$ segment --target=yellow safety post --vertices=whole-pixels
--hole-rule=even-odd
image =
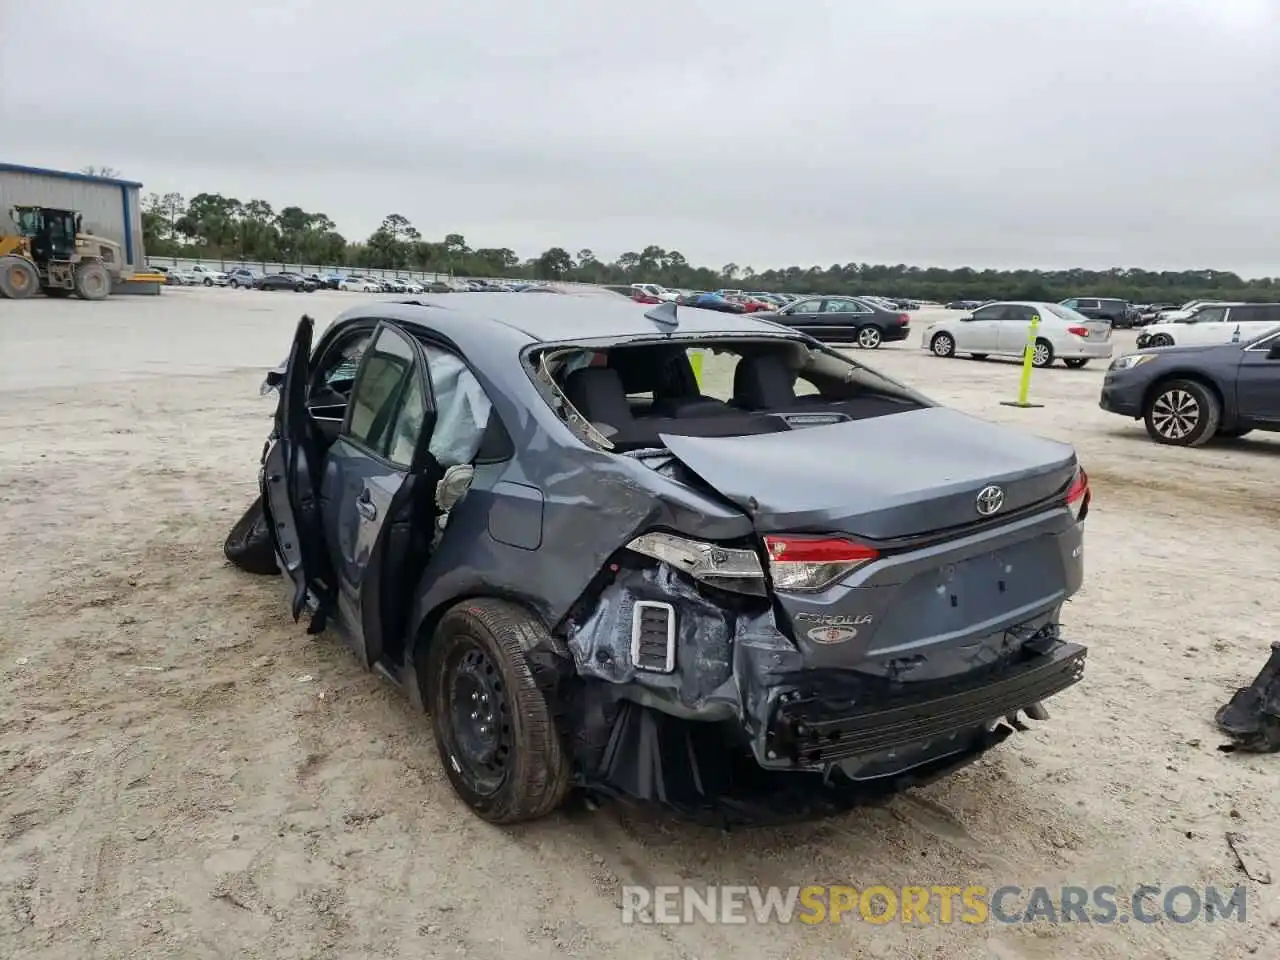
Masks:
[[[703,353],[703,349],[695,348],[690,351],[689,359],[695,376],[695,380],[700,392],[702,387]]]
[[[1026,408],[1039,408],[1045,405],[1029,402],[1028,397],[1033,367],[1034,355],[1040,318],[1039,314],[1034,314],[1030,321],[1027,340],[1024,351],[1018,398],[1016,401],[1001,401],[1002,405]]]

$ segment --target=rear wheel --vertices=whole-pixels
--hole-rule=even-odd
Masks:
[[[34,295],[39,288],[39,274],[31,262],[22,257],[12,256],[0,257],[0,295],[13,299],[25,299]]]
[[[81,263],[75,270],[75,282],[76,292],[82,299],[95,301],[104,299],[110,294],[111,286],[111,277],[104,265],[97,262]]]
[[[863,326],[857,332],[857,337],[858,345],[865,349],[876,349],[880,347],[883,339],[881,332],[877,327],[871,326]]]
[[[936,356],[944,358],[953,357],[955,354],[956,344],[954,339],[949,333],[941,332],[934,335],[930,343],[930,349]]]
[[[1053,362],[1054,354],[1052,346],[1047,340],[1041,339],[1037,339],[1033,347],[1032,354],[1032,362],[1034,367],[1039,368],[1049,367]]]
[[[1144,417],[1146,428],[1152,439],[1163,444],[1193,447],[1203,445],[1216,434],[1221,414],[1220,404],[1215,394],[1201,383],[1189,380],[1172,380],[1158,386],[1147,402]]]
[[[443,767],[456,792],[479,816],[493,823],[513,823],[541,818],[560,806],[570,788],[570,763],[545,695],[536,683],[524,650],[551,641],[542,624],[518,607],[502,601],[484,599],[461,602],[445,614],[435,632],[421,681]]]
[[[1085,367],[1089,361],[1087,358],[1073,358],[1064,360],[1065,365],[1069,368],[1078,369]]]

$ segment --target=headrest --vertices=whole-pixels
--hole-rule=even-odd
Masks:
[[[621,378],[616,370],[606,367],[588,367],[571,372],[565,380],[564,393],[569,401],[588,421],[620,429],[633,419]]]
[[[734,399],[745,408],[758,410],[789,406],[796,398],[794,389],[795,375],[782,357],[775,353],[742,356],[736,367],[734,378]]]

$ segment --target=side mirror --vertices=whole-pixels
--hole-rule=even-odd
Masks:
[[[1267,354],[1267,360],[1280,360],[1280,339],[1273,341]]]

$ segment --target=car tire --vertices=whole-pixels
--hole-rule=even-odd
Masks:
[[[1202,383],[1193,380],[1175,379],[1160,384],[1152,391],[1144,409],[1144,421],[1149,436],[1158,443],[1177,446],[1196,447],[1208,442],[1217,432],[1221,417],[1221,405],[1215,393]]]
[[[423,692],[443,768],[457,794],[480,817],[492,823],[509,824],[543,818],[562,804],[570,789],[571,765],[545,693],[539,687],[524,650],[552,643],[543,625],[524,610],[505,601],[481,599],[461,602],[446,613],[434,632],[423,675]]]
[[[883,341],[883,335],[879,328],[871,325],[865,325],[857,329],[856,336],[859,347],[866,349],[878,349],[881,345]]]
[[[956,343],[954,339],[950,334],[943,332],[939,332],[933,336],[930,342],[930,349],[935,356],[946,358],[950,358],[955,356],[956,348]]]
[[[1068,368],[1075,369],[1080,369],[1085,367],[1089,362],[1088,358],[1070,358],[1063,361]]]
[[[239,283],[236,279],[231,280],[229,285],[234,289],[239,289]]]
[[[263,507],[262,499],[260,495],[232,528],[224,543],[224,557],[236,567],[249,573],[261,575],[271,575],[279,572],[274,545]]]
[[[1052,345],[1049,341],[1042,338],[1038,338],[1033,346],[1032,365],[1037,368],[1043,368],[1051,366],[1054,360],[1054,353]]]
[[[1161,333],[1151,336],[1147,344],[1148,347],[1168,347],[1174,345],[1174,341],[1169,335]]]
[[[212,280],[209,278],[204,278],[203,285],[207,287],[211,287],[214,285]]]

